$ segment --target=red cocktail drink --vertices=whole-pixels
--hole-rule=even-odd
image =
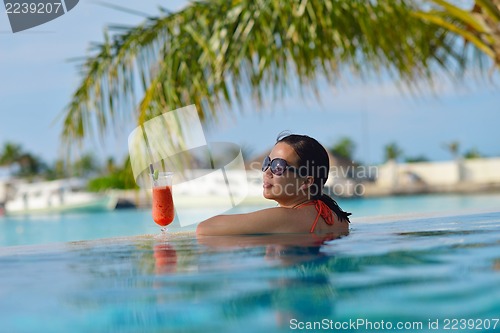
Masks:
[[[166,226],[173,222],[174,216],[174,207],[172,195],[172,191],[171,186],[167,186],[163,187],[153,187],[153,204],[152,211],[153,219],[157,224],[161,226]]]
[[[172,184],[173,172],[155,172],[152,176],[153,189],[152,190],[152,217],[155,222],[162,227],[161,229],[162,233],[166,233],[166,226],[173,222],[175,213],[172,192]]]

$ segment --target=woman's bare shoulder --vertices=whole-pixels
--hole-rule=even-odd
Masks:
[[[272,207],[245,214],[217,215],[200,223],[197,228],[197,234],[210,235],[251,234],[282,233],[307,232],[307,226],[303,219],[307,216],[305,211],[288,208],[278,207]]]

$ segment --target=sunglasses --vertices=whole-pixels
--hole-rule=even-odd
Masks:
[[[268,155],[264,160],[262,164],[262,171],[265,172],[270,166],[271,173],[277,176],[279,176],[283,175],[286,170],[289,170],[295,172],[299,171],[295,167],[288,165],[288,164],[285,159],[279,158],[275,158],[272,161]]]

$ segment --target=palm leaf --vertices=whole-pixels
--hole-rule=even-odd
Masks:
[[[495,3],[490,0],[475,0],[475,1],[483,10],[489,17],[499,23],[500,19],[500,10],[497,4],[496,6]]]
[[[443,0],[429,0],[439,6],[441,10],[435,10],[424,12],[419,12],[414,15],[442,27],[447,30],[460,36],[466,41],[471,43],[484,54],[491,58],[496,67],[500,66],[500,6],[493,1],[489,0],[479,0],[475,1],[473,9],[469,12]]]
[[[488,33],[488,28],[480,22],[474,17],[471,12],[460,8],[450,3],[443,0],[433,0],[431,1],[437,4],[443,8],[445,13],[449,16],[451,16],[459,20],[463,23],[467,25],[472,29],[480,33]],[[435,15],[437,12],[432,13]],[[431,15],[430,13],[427,18]]]
[[[414,15],[428,21],[440,26],[463,37],[463,38],[472,43],[479,49],[487,55],[493,58],[495,54],[488,44],[483,41],[479,38],[473,33],[452,23],[447,21],[441,17],[437,15],[429,13],[415,13]]]
[[[94,45],[93,52],[82,65],[82,79],[63,115],[63,138],[70,143],[78,142],[93,134],[94,128],[101,135],[119,125],[119,118],[127,119],[131,114],[139,125],[161,113],[195,103],[201,120],[214,119],[223,115],[225,110],[237,110],[245,102],[245,96],[251,96],[257,110],[263,103],[284,98],[295,90],[302,94],[306,91],[318,92],[317,78],[326,78],[330,84],[338,84],[342,80],[341,72],[347,70],[362,79],[374,73],[387,72],[407,86],[415,88],[420,79],[432,80],[432,73],[437,67],[454,73],[454,67],[463,65],[461,55],[455,51],[455,39],[444,29],[410,14],[417,10],[410,2],[399,0],[372,1],[308,0],[279,1],[275,0],[216,0],[195,2],[178,13],[162,12],[161,16],[148,18],[140,25],[133,27],[114,27],[112,36],[106,33],[104,43]]]

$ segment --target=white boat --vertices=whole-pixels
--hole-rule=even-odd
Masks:
[[[79,211],[98,211],[111,210],[116,207],[117,199],[115,196],[107,194],[101,194],[90,192],[84,190],[85,180],[74,178],[60,180],[18,184],[13,188],[13,193],[5,203],[5,215],[13,215],[39,213],[55,213]]]

